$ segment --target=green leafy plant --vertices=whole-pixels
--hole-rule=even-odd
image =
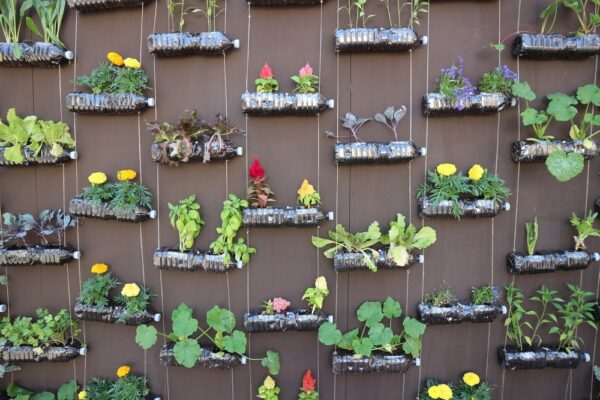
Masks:
[[[0,28],[4,36],[4,40],[8,43],[13,43],[13,51],[16,58],[20,58],[22,54],[21,48],[18,43],[23,19],[23,17],[27,11],[31,8],[33,2],[29,1],[22,2],[19,8],[17,0],[0,0]]]
[[[332,259],[336,253],[341,251],[349,253],[361,253],[367,266],[373,271],[377,271],[377,268],[372,259],[378,255],[378,252],[372,247],[381,242],[382,235],[380,230],[379,223],[375,221],[371,224],[366,232],[350,233],[340,224],[337,224],[335,231],[328,231],[329,239],[313,236],[311,240],[313,245],[320,249],[330,247],[324,253],[325,257]]]
[[[136,330],[136,343],[145,350],[149,349],[156,343],[159,334],[176,344],[173,349],[175,360],[184,367],[193,368],[202,350],[198,340],[204,339],[209,341],[219,352],[226,352],[243,356],[246,351],[247,339],[245,333],[235,329],[236,322],[234,314],[229,310],[216,306],[206,312],[206,320],[207,328],[202,328],[198,320],[193,317],[193,310],[185,304],[180,304],[172,313],[172,333],[168,334],[159,333],[153,326],[141,325]],[[270,374],[275,375],[280,371],[279,354],[268,349],[266,356],[261,359],[247,359],[256,361],[260,360],[262,365],[268,368]]]
[[[466,372],[463,376],[460,382],[455,388],[454,394],[456,399],[461,400],[491,400],[494,387],[486,382],[483,382],[479,376],[473,372]]]
[[[63,47],[65,47],[60,38],[60,30],[64,14],[66,1],[62,0],[30,0],[36,13],[39,18],[43,33],[42,34],[34,20],[30,17],[26,17],[26,24],[31,31],[44,39],[44,42],[48,42]]]
[[[4,378],[5,374],[16,372],[21,370],[21,367],[14,365],[10,364],[7,362],[3,363],[0,363],[0,379]]]
[[[128,373],[127,375],[121,377],[112,383],[108,393],[111,399],[144,400],[146,399],[150,391],[148,387],[148,382],[146,376],[140,376]]]
[[[505,321],[505,326],[507,330],[507,337],[514,342],[518,349],[523,350],[536,347],[542,344],[541,329],[546,326],[548,334],[555,334],[559,337],[558,350],[567,351],[578,350],[583,341],[577,334],[577,329],[584,323],[596,328],[593,312],[594,303],[587,301],[594,293],[584,291],[572,284],[567,284],[570,294],[568,302],[559,297],[557,291],[551,290],[544,283],[529,300],[537,305],[536,309],[525,309],[524,304],[524,296],[521,290],[511,284],[506,289],[508,308],[508,315]]]
[[[324,276],[319,276],[315,281],[315,286],[307,288],[302,296],[302,300],[306,300],[308,304],[311,308],[311,313],[314,313],[316,309],[320,310],[322,309],[324,301],[329,294],[329,291],[326,279]]]
[[[6,393],[9,399],[22,400],[77,400],[77,393],[79,386],[75,380],[71,380],[60,387],[56,395],[54,393],[46,391],[36,394],[13,383],[8,386]]]
[[[137,175],[135,171],[131,170],[120,170],[117,174],[119,182],[107,183],[107,176],[101,172],[92,173],[88,178],[91,186],[84,188],[81,197],[84,200],[90,201],[97,206],[105,202],[112,208],[116,210],[126,210],[131,211],[138,207],[150,208],[151,204],[152,196],[148,188],[134,181]]]
[[[75,82],[77,85],[89,87],[93,93],[97,94],[101,93],[118,94],[130,93],[142,95],[144,90],[148,89],[148,77],[137,60],[129,58],[124,61],[119,54],[111,52],[107,55],[110,62],[102,62],[92,71],[90,75],[83,75],[76,78]]]
[[[243,238],[239,238],[235,241],[238,231],[242,225],[242,209],[248,206],[248,202],[239,198],[231,193],[226,201],[223,202],[223,209],[220,215],[222,221],[221,226],[216,229],[219,235],[216,240],[211,243],[210,248],[213,253],[219,255],[223,255],[227,265],[233,260],[245,266],[250,260],[250,255],[256,253],[256,249],[247,245]]]
[[[108,379],[95,377],[87,384],[85,388],[86,396],[86,400],[111,400],[110,390],[113,388],[114,382]]]
[[[350,351],[357,357],[368,357],[374,352],[397,354],[401,353],[413,358],[419,357],[421,348],[421,338],[427,326],[417,320],[407,316],[402,321],[403,330],[397,333],[392,330],[393,319],[399,319],[402,315],[402,309],[400,303],[388,296],[383,303],[376,301],[367,301],[361,304],[357,310],[356,314],[358,321],[363,323],[362,329],[356,328],[343,335],[334,323],[326,322],[320,326],[318,336],[321,343],[325,345],[334,345],[342,349]],[[388,320],[387,326],[382,322],[384,318]]]
[[[497,67],[490,72],[485,72],[479,82],[478,87],[479,91],[483,93],[501,93],[504,97],[508,98],[512,97],[512,88],[517,80],[517,75],[505,65],[501,67]]]
[[[593,373],[594,377],[597,382],[600,382],[600,366],[595,365],[593,368]],[[599,394],[595,397],[598,399],[600,398],[600,394]]]
[[[198,237],[205,222],[202,218],[200,212],[200,204],[196,203],[196,195],[191,195],[185,199],[180,201],[176,206],[168,202],[170,223],[172,227],[178,231],[179,235],[179,249],[181,252],[192,249],[195,239]]]
[[[68,125],[63,122],[59,122],[39,120],[36,116],[30,116],[23,118],[18,117],[14,108],[10,108],[7,113],[7,125],[0,121],[0,146],[4,148],[4,158],[17,164],[24,163],[23,147],[28,146],[32,150],[34,156],[38,156],[43,148],[50,148],[50,155],[57,156],[63,152],[65,147],[69,149],[75,147],[75,142],[70,134]]]
[[[383,124],[387,127],[393,132],[396,142],[398,139],[397,127],[399,123],[406,114],[406,107],[402,106],[397,110],[392,106],[388,106],[383,113],[379,113],[375,114],[373,118],[374,120]],[[365,122],[369,120],[367,119]]]
[[[491,285],[483,285],[483,286],[471,289],[471,300],[473,304],[478,305],[489,305],[493,304],[497,302],[499,297],[495,288]]]
[[[414,249],[422,250],[434,244],[436,240],[436,231],[430,227],[422,227],[418,232],[413,224],[406,225],[405,218],[402,214],[397,214],[397,220],[389,222],[389,230],[387,234],[381,236],[380,242],[385,245],[389,245],[388,255],[392,258],[395,263],[400,266],[406,266],[409,260],[409,253]]]
[[[538,226],[537,217],[532,221],[525,221],[526,239],[527,247],[529,256],[534,254],[538,238]]]
[[[410,9],[409,24],[412,28],[413,24],[419,25],[419,14],[427,13],[429,8],[428,0],[415,0],[414,2],[397,0],[395,7],[390,0],[381,0],[385,5],[388,16],[390,27],[402,27],[402,12],[406,6]]]
[[[275,91],[279,90],[279,86],[278,81],[274,79],[272,69],[266,62],[260,71],[259,76],[255,81],[256,88],[258,93],[271,93]]]
[[[79,331],[77,324],[70,316],[68,311],[64,309],[60,310],[56,315],[52,315],[47,309],[36,309],[37,320],[34,322],[32,318],[21,316],[17,317],[13,320],[9,317],[4,317],[0,325],[0,334],[1,332],[0,344],[9,343],[14,346],[18,347],[24,345],[29,345],[35,348],[40,348],[52,345],[66,345],[70,336],[76,336]]]
[[[575,250],[586,249],[585,240],[590,237],[600,237],[600,230],[594,227],[593,225],[599,215],[596,213],[589,212],[587,217],[583,219],[579,218],[575,213],[572,214],[572,218],[570,220],[571,225],[576,229],[577,233],[574,237],[575,243]]]
[[[368,0],[349,0],[346,6],[339,7],[338,11],[344,11],[348,14],[349,26],[351,28],[358,28],[360,27],[365,28],[367,22],[375,16],[374,13],[370,15],[366,13],[365,8]]]
[[[83,305],[93,307],[106,307],[110,304],[109,292],[122,283],[108,271],[103,272],[99,271],[92,277],[87,279],[84,283],[80,294],[77,299],[78,302]],[[104,264],[95,264],[92,268],[93,273],[98,265],[106,265]]]
[[[517,97],[525,100],[526,106],[524,111],[520,113],[522,122],[524,126],[530,126],[533,130],[535,136],[527,139],[527,140],[536,142],[541,141],[546,141],[554,139],[554,137],[546,134],[548,128],[554,117],[543,110],[538,111],[536,108],[530,107],[529,102],[536,99],[536,94],[531,89],[527,82],[516,82],[512,88],[512,94]]]
[[[140,315],[146,312],[152,300],[156,298],[156,293],[149,289],[144,287],[140,287],[134,283],[130,283],[125,285],[120,294],[116,296],[114,300],[116,304],[124,307],[123,312],[117,320],[117,323],[125,323],[127,318],[127,317]]]
[[[296,88],[295,86],[294,92],[298,92],[303,94],[312,93],[316,92],[319,87],[319,80],[318,76],[314,75],[312,67],[308,63],[299,70],[299,75],[292,76],[291,80],[296,83]]]
[[[279,398],[280,388],[276,384],[275,380],[271,376],[267,376],[263,382],[263,383],[258,389],[258,393],[257,397],[261,399],[268,400],[278,400]]]
[[[27,236],[32,233],[39,238],[39,243],[45,246],[54,245],[60,247],[63,243],[65,230],[69,228],[77,225],[78,221],[69,215],[65,215],[61,209],[55,210],[44,209],[36,216],[29,214],[21,214],[15,215],[7,212],[3,214],[3,225],[0,231],[0,246],[6,247],[12,244],[24,247],[28,247]]]
[[[600,24],[600,2],[593,0],[551,0],[550,4],[544,9],[540,15],[540,17],[543,21],[541,31],[541,33],[551,32],[554,26],[558,14],[559,6],[562,6],[573,11],[575,14],[580,25],[576,33],[577,35],[592,34]]]
[[[459,302],[452,288],[444,282],[440,287],[428,293],[424,297],[424,302],[430,305],[437,307],[447,307]]]

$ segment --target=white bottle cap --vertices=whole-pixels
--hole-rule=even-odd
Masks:
[[[155,313],[153,317],[153,320],[156,322],[160,322],[161,320],[161,314],[159,313]]]
[[[73,52],[68,50],[64,52],[64,58],[68,60],[73,60],[74,56],[74,54]]]
[[[333,221],[335,219],[335,215],[333,211],[331,211],[327,213],[327,218],[329,221]]]
[[[583,353],[583,359],[586,363],[591,361],[591,357],[590,354],[586,353]]]
[[[236,148],[236,154],[239,156],[243,156],[244,154],[244,148],[241,146],[240,146]]]
[[[421,361],[419,357],[418,357],[414,359],[414,365],[418,367],[422,366],[421,365]]]
[[[328,99],[326,103],[328,107],[328,108],[333,109],[335,106],[335,100],[333,99],[329,99],[329,101]]]
[[[510,106],[513,107],[515,107],[517,104],[517,99],[513,97],[514,98],[511,98]]]
[[[502,209],[506,211],[508,211],[512,208],[511,207],[509,202],[507,202],[503,204]]]
[[[246,365],[247,361],[247,360],[246,356],[242,356],[240,362],[241,360],[241,364],[243,365]]]
[[[77,251],[73,252],[73,257],[76,261],[77,260],[81,259],[81,253],[80,251]]]
[[[423,264],[424,264],[425,260],[425,256],[422,254],[421,253],[418,257],[418,263]]]
[[[0,304],[0,313],[3,313],[7,311],[7,306],[4,304]]]
[[[155,99],[153,98],[148,98],[146,102],[149,107],[154,107],[155,105]]]
[[[240,47],[240,40],[238,39],[236,39],[232,41],[233,46],[235,49],[239,49]]]
[[[424,156],[427,155],[427,148],[425,147],[421,147],[419,150],[419,152],[420,156]]]
[[[151,219],[155,219],[157,216],[157,211],[155,210],[150,210],[148,214]]]
[[[508,311],[507,307],[503,305],[501,307],[501,311],[502,315],[507,315]]]
[[[87,353],[87,347],[84,346],[79,349],[79,353],[81,356],[85,356]]]
[[[236,265],[238,269],[242,269],[243,267],[243,263],[242,261],[238,261],[237,260]]]
[[[78,152],[76,151],[73,151],[69,152],[69,158],[73,160],[79,159],[78,158]]]
[[[422,45],[427,45],[428,43],[428,36],[425,35],[420,38],[420,41]]]
[[[329,315],[327,319],[329,323],[334,323],[334,317],[333,315]]]
[[[591,254],[592,261],[600,261],[600,254],[596,252],[595,252]]]

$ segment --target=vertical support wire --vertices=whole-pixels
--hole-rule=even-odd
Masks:
[[[340,81],[339,77],[340,73],[340,56],[339,52],[336,52],[336,96],[335,100],[337,104],[336,109],[336,126],[335,130],[336,136],[336,143],[339,143],[339,136],[340,106],[339,102],[340,96]],[[339,217],[339,164],[336,163],[336,175],[335,198],[335,213],[334,217],[336,226],[337,226]],[[339,273],[335,270],[335,290],[334,313],[335,321],[338,321],[338,308],[339,286]],[[333,400],[336,400],[337,388],[337,374],[333,374]],[[339,19],[340,0],[337,0],[336,17],[336,30],[339,29],[340,17]]]

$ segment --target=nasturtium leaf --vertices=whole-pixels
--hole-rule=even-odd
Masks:
[[[280,370],[280,360],[279,353],[271,350],[268,350],[265,358],[261,359],[261,365],[268,368],[270,375],[277,375]]]
[[[228,310],[215,306],[207,312],[206,316],[208,325],[216,331],[224,332],[229,333],[234,329],[236,322],[234,314]]]
[[[512,87],[512,94],[518,97],[523,98],[528,101],[532,101],[535,100],[536,96],[534,92],[531,89],[528,83],[526,82],[515,82]]]
[[[584,158],[582,154],[576,153],[567,153],[561,150],[556,150],[551,152],[546,161],[546,165],[550,173],[560,182],[566,182],[578,175],[583,171],[584,165]]]
[[[155,327],[151,326],[143,325],[137,326],[135,340],[137,344],[145,350],[149,349],[156,343],[157,339],[157,331]]]
[[[548,117],[544,112],[539,112],[535,109],[531,108],[527,108],[526,110],[521,113],[523,125],[528,126],[534,125],[541,124],[547,121]]]
[[[356,315],[358,320],[365,323],[369,327],[373,326],[381,321],[383,317],[382,306],[380,302],[374,301],[368,301],[361,304],[357,311]]]
[[[421,350],[421,340],[417,338],[407,337],[403,343],[402,345],[402,349],[405,354],[415,358],[419,357]]]
[[[55,396],[53,393],[49,392],[45,391],[47,392],[43,392],[33,395],[31,398],[31,400],[55,400]]]
[[[183,303],[173,310],[171,316],[172,320],[183,317],[192,317],[193,313],[193,311],[190,307]]]
[[[410,317],[406,317],[403,321],[403,325],[405,334],[409,337],[417,338],[424,334],[426,329],[426,325],[419,321],[415,319]]]
[[[577,110],[574,105],[577,105],[577,99],[572,96],[569,96],[563,93],[557,92],[547,96],[550,101],[548,105],[547,111],[550,115],[554,116],[557,121],[570,121],[577,114]]]
[[[383,304],[383,314],[385,317],[389,319],[396,318],[400,317],[402,314],[402,308],[399,302],[390,297],[387,297]]]
[[[230,353],[236,353],[240,355],[244,354],[246,350],[247,340],[246,336],[242,331],[234,330],[231,335],[225,336],[222,341],[222,343],[224,350]]]
[[[321,343],[325,345],[334,345],[338,343],[342,337],[341,331],[337,328],[335,324],[328,322],[326,322],[319,327],[318,336]]]
[[[590,84],[579,87],[577,91],[577,98],[579,102],[585,105],[592,103],[597,106],[600,106],[600,88],[593,84]]]
[[[71,380],[60,387],[57,394],[57,400],[75,400],[79,386],[75,380]]]
[[[358,328],[356,328],[342,335],[341,338],[337,344],[338,347],[347,350],[352,350],[352,343],[354,340],[359,338],[359,332]]]
[[[371,354],[373,347],[373,343],[371,339],[369,338],[364,338],[360,339],[355,339],[352,344],[353,350],[356,356],[360,355],[365,357],[369,357]]]
[[[187,368],[192,368],[198,360],[200,356],[202,351],[200,345],[196,340],[188,338],[176,343],[173,349],[174,355],[177,362],[181,365]]]
[[[383,324],[379,324],[369,329],[368,335],[372,342],[376,346],[381,346],[389,343],[393,336],[393,331],[389,327],[385,327]]]
[[[192,335],[197,331],[199,323],[197,319],[193,318],[191,315],[186,312],[182,312],[180,313],[173,313],[174,317],[172,323],[173,333],[176,337],[181,338],[186,338]]]

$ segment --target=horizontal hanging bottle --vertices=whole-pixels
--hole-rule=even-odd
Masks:
[[[512,159],[516,162],[538,162],[545,161],[551,152],[557,150],[561,150],[567,153],[578,153],[583,155],[586,160],[593,159],[598,153],[598,147],[596,142],[591,140],[588,147],[584,146],[584,142],[580,140],[567,140],[537,141],[519,140],[513,144],[512,151]]]
[[[420,37],[412,28],[349,28],[347,29],[338,29],[335,33],[335,45],[336,51],[341,53],[360,52],[397,52],[410,50],[419,46],[427,44],[427,36]]]
[[[149,107],[154,106],[155,102],[153,98],[147,98],[141,95],[130,93],[97,93],[99,94],[76,92],[72,92],[67,95],[66,100],[67,109],[72,112],[84,114],[135,114]]]
[[[87,348],[83,346],[78,340],[72,340],[65,345],[46,345],[42,344],[36,347],[27,345],[19,346],[13,346],[7,343],[0,347],[0,359],[5,362],[32,362],[36,363],[43,362],[68,362],[80,356],[85,356],[87,352]]]
[[[325,110],[334,108],[334,100],[328,100],[319,93],[309,93],[305,94],[301,93],[291,94],[278,92],[272,93],[266,93],[246,92],[241,96],[242,107],[242,111],[248,115],[259,116],[310,115],[315,115]]]
[[[600,36],[596,34],[574,35],[552,34],[535,34],[521,33],[516,36],[513,46],[513,55],[520,58],[541,60],[564,59],[581,59],[600,54]]]
[[[499,214],[502,210],[506,211],[510,210],[510,202],[500,203],[494,200],[489,200],[478,199],[474,200],[458,200],[459,211],[460,217],[477,218],[493,217]],[[453,207],[456,202],[452,200],[442,200],[436,205],[429,199],[423,198],[418,201],[419,213],[422,218],[454,218]]]
[[[28,145],[22,147],[21,152],[24,159],[22,163],[16,163],[5,158],[6,147],[0,147],[0,166],[21,166],[63,164],[67,162],[78,158],[78,152],[72,149],[65,149],[59,154],[55,156],[51,154],[51,148],[46,146],[41,149],[38,155],[35,155],[35,151]]]
[[[41,42],[35,42],[31,44],[25,43],[12,43],[0,42],[0,66],[11,67],[56,67],[69,61],[74,58],[74,53],[51,43]],[[21,57],[16,57],[14,53],[15,46],[19,47],[21,51]]]
[[[263,314],[261,310],[245,313],[243,325],[246,332],[254,333],[259,332],[284,332],[288,330],[301,331],[317,331],[320,325],[326,322],[333,323],[333,315],[328,315],[318,310],[313,313],[306,309],[290,309],[283,312],[271,314]]]
[[[362,253],[335,252],[333,260],[335,272],[360,271],[369,271],[369,269]],[[371,259],[378,269],[408,269],[417,262],[422,263],[424,262],[424,257],[413,252],[409,252],[409,257],[405,266],[400,266],[395,263],[391,257],[388,257],[386,250],[378,250],[378,254],[377,257],[371,257]]]
[[[362,357],[358,358],[351,352],[343,350],[338,350],[333,352],[332,361],[333,374],[354,373],[376,373],[380,372],[393,373],[406,373],[411,366],[420,366],[420,358],[412,359],[404,355],[399,355],[375,352],[368,357]]]
[[[591,358],[589,354],[577,351],[571,351],[567,352],[557,350],[555,346],[542,346],[535,349],[521,350],[514,346],[499,347],[498,352],[498,357],[502,367],[512,371],[526,369],[541,369],[549,367],[563,369],[573,369],[578,367],[580,362],[589,362]]]
[[[191,33],[187,32],[159,33],[154,33],[149,36],[147,40],[147,46],[150,53],[162,57],[186,56],[201,55],[219,55],[224,54],[233,49],[240,48],[240,41],[232,38],[223,32],[214,31],[212,32]]]
[[[483,323],[493,322],[497,316],[506,314],[507,310],[505,306],[494,304],[470,304],[456,303],[446,307],[433,306],[424,302],[420,302],[417,307],[418,311],[418,319],[422,322],[428,325],[435,325],[456,324],[464,322]]]
[[[193,367],[202,367],[214,369],[231,369],[241,364],[246,365],[246,357],[221,351],[215,349],[214,351],[206,348],[201,348],[201,354]],[[179,366],[180,364],[176,361],[174,353],[174,343],[170,342],[161,348],[159,357],[161,365],[166,366]]]
[[[75,317],[81,320],[117,324],[119,319],[123,319],[123,324],[133,326],[145,324],[152,322],[159,322],[161,318],[161,314],[157,313],[153,313],[146,311],[134,314],[128,314],[126,308],[119,306],[107,306],[103,307],[89,306],[79,303],[77,303],[74,308],[74,313]]]
[[[503,110],[508,106],[513,107],[516,105],[516,98],[508,99],[500,93],[481,93],[466,97],[459,100],[452,99],[440,93],[435,92],[426,94],[423,98],[423,115],[428,116],[470,115],[497,113]]]
[[[273,207],[259,208],[251,207],[243,209],[243,226],[248,227],[317,227],[326,221],[335,219],[332,211],[327,213],[319,207],[288,207]]]
[[[35,246],[31,247],[22,247],[0,248],[0,266],[22,266],[45,265],[63,265],[81,257],[81,253],[68,246],[56,247],[58,246]]]
[[[91,200],[85,200],[79,197],[75,197],[69,201],[69,213],[76,216],[94,218],[106,220],[115,220],[127,222],[141,222],[150,218],[156,218],[157,212],[148,208],[140,206],[136,206],[131,209],[115,209],[107,203],[103,202],[97,203]]]
[[[136,7],[140,6],[146,2],[146,0],[68,0],[69,6],[81,12],[91,12],[108,10],[118,8],[127,8]]]
[[[393,141],[391,142],[369,142],[337,143],[335,146],[335,162],[340,165],[383,163],[392,163],[409,161],[418,157],[426,155],[426,148],[417,146],[413,141]]]
[[[211,135],[204,135],[197,139],[190,139],[189,143],[186,140],[186,146],[191,147],[189,153],[181,154],[179,142],[156,142],[152,144],[151,153],[153,161],[163,164],[174,164],[182,162],[197,161],[204,162],[229,160],[239,156],[243,155],[243,147],[237,146],[228,139],[221,139],[215,138],[211,140]]]
[[[533,274],[560,271],[568,271],[585,269],[593,262],[600,261],[600,254],[596,253],[590,253],[584,250],[574,251],[567,250],[565,251],[556,251],[537,253],[532,255],[516,252],[512,252],[507,255],[507,269],[511,274],[516,275]]]
[[[224,273],[244,266],[241,262],[232,262],[226,265],[224,255],[219,255],[211,254],[197,250],[191,250],[182,252],[175,249],[161,248],[154,251],[153,263],[156,268],[165,270],[184,271],[193,271],[200,270],[206,272]]]

